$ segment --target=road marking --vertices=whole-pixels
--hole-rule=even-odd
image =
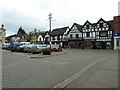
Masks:
[[[54,86],[53,88],[65,88],[67,86],[73,81],[80,77],[83,73],[89,69],[102,60],[103,60],[107,57],[102,57],[104,58],[98,59],[98,60],[93,62],[84,68],[80,71],[76,73],[72,76],[66,79],[62,82]],[[51,90],[52,90],[52,89],[51,88]]]

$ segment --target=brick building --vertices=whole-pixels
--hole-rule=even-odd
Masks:
[[[120,49],[120,16],[115,16],[113,22],[114,35],[114,49]]]

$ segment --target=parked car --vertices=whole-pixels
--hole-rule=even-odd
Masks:
[[[44,50],[42,49],[49,48],[50,48],[50,45],[44,44],[38,44],[31,47],[31,52],[34,53],[40,53]]]
[[[46,44],[45,44],[40,47],[43,52],[43,49],[48,48],[50,49],[50,45]]]
[[[12,45],[14,46],[9,49],[13,52],[17,51],[17,48],[21,45],[19,43],[15,43]]]
[[[30,45],[30,42],[20,42],[20,45]]]
[[[41,53],[42,49],[41,51],[41,46],[39,45],[33,45],[31,48],[31,53],[36,54],[37,53]]]
[[[51,50],[54,51],[62,51],[62,46],[59,44],[55,44],[51,46]]]
[[[28,45],[21,45],[15,49],[17,50],[15,51],[20,52],[24,52],[24,48]]]
[[[34,44],[29,44],[31,45],[26,45],[24,48],[24,52],[27,53],[31,53],[31,50],[32,46],[36,45]]]
[[[9,47],[10,43],[3,43],[1,48],[4,49],[8,50],[6,49]]]

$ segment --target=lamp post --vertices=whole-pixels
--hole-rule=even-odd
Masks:
[[[48,16],[49,16],[49,26],[50,38],[50,50],[51,48],[51,24],[52,14],[50,12]]]

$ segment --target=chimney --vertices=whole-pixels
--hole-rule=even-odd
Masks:
[[[37,29],[34,29],[34,33],[37,33]]]
[[[118,16],[114,16],[113,26],[114,28],[114,32],[120,32],[120,15]]]
[[[1,26],[2,30],[4,27],[3,23]]]

